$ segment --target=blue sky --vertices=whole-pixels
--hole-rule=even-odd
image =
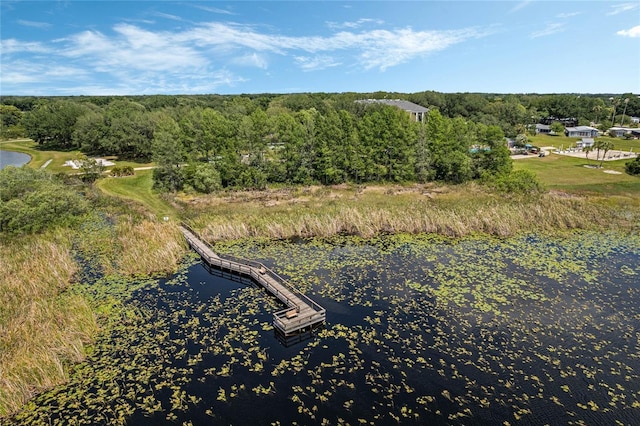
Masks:
[[[85,95],[338,92],[392,91],[410,93],[431,90],[443,92],[552,93],[640,93],[640,1],[608,1],[274,1],[21,1],[1,0],[1,66],[0,95]]]

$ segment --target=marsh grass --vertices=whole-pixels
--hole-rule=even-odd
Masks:
[[[555,232],[573,229],[601,229],[613,226],[632,227],[640,215],[632,209],[618,215],[611,213],[620,205],[612,206],[582,197],[554,192],[530,198],[500,196],[478,185],[471,184],[457,187],[443,187],[434,185],[335,188],[328,193],[325,187],[316,194],[312,189],[304,193],[282,190],[257,194],[240,193],[187,201],[194,214],[190,220],[210,241],[262,237],[281,239],[300,237],[330,237],[340,234],[356,235],[366,238],[389,233],[432,233],[454,237],[482,233],[504,237],[526,232]]]
[[[67,236],[56,234],[46,240],[41,237],[18,240],[3,244],[0,249],[0,293],[2,297],[0,308],[0,418],[16,410],[35,393],[65,381],[67,377],[69,364],[81,361],[85,355],[85,344],[90,342],[97,329],[96,321],[91,309],[84,298],[67,291],[71,277],[78,270],[70,251],[71,244]]]
[[[116,263],[118,273],[126,275],[148,275],[174,272],[187,250],[183,237],[175,223],[169,222],[161,222],[146,220],[137,223],[130,220],[121,220],[117,226],[118,244],[121,248]]]
[[[107,219],[104,215],[95,214],[86,219],[84,226],[74,230],[66,228],[44,235],[29,236],[19,240],[6,239],[0,247],[0,341],[0,418],[13,413],[35,394],[67,381],[70,366],[84,359],[87,344],[92,342],[98,330],[100,316],[110,309],[110,302],[118,304],[122,301],[94,300],[99,289],[91,287],[91,294],[85,294],[81,287],[72,283],[81,275],[75,256],[92,260],[87,267],[95,269],[106,275],[123,277],[122,281],[127,281],[126,277],[174,272],[187,251],[180,232],[174,223],[166,223],[120,215]]]

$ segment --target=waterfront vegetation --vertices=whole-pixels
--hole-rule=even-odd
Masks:
[[[19,424],[46,424],[190,421],[238,422],[233,413],[258,403],[286,409],[290,421],[341,423],[340,411],[353,423],[401,421],[456,423],[477,415],[488,421],[533,418],[532,409],[549,410],[548,400],[567,422],[591,412],[590,420],[628,423],[640,405],[637,345],[631,342],[632,321],[637,315],[638,288],[630,284],[639,273],[640,177],[624,174],[626,160],[606,162],[604,169],[588,168],[590,160],[554,155],[515,162],[501,155],[469,154],[471,145],[492,146],[502,135],[517,132],[518,124],[474,114],[479,123],[466,125],[442,104],[443,115],[433,114],[428,135],[411,124],[410,136],[401,128],[407,117],[385,107],[336,113],[334,106],[353,108],[353,98],[334,103],[303,96],[290,98],[216,100],[214,105],[164,111],[124,99],[83,116],[86,108],[64,102],[56,106],[78,112],[80,130],[63,134],[64,151],[55,150],[43,132],[39,144],[29,140],[1,141],[0,148],[31,154],[29,167],[1,172],[0,245],[0,418]],[[222,296],[189,278],[199,271],[176,225],[182,220],[190,224],[222,252],[260,259],[332,308],[335,318],[309,345],[289,352],[272,347],[270,317],[276,303],[256,288],[242,287]],[[105,177],[92,184],[82,182],[64,162],[83,155],[77,147],[88,153],[120,155],[117,167],[159,167],[161,171],[137,170],[133,176]],[[126,144],[130,134],[113,134],[99,141],[88,137],[111,115],[142,131],[145,138]],[[328,150],[329,134],[348,136],[350,147],[367,153],[366,157]],[[565,137],[529,136],[535,146],[562,145]],[[440,380],[431,388],[412,379],[427,370]],[[617,149],[632,150],[638,142],[611,138]],[[608,335],[624,336],[622,352],[613,351]],[[519,109],[516,102],[491,101],[491,105]],[[203,386],[217,391],[215,401],[202,392]],[[430,145],[404,145],[407,136]],[[42,130],[35,112],[28,127]],[[582,362],[585,354],[598,362],[599,367]],[[577,391],[584,379],[599,381]],[[229,146],[222,146],[230,131],[234,136]],[[185,148],[194,149],[198,158],[187,156]],[[395,135],[384,134],[385,126],[395,129]],[[264,419],[278,420],[275,410]]]

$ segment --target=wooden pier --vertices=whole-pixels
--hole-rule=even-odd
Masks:
[[[326,318],[326,310],[292,286],[284,279],[261,263],[229,256],[221,256],[215,253],[212,247],[187,226],[183,224],[180,228],[190,247],[200,255],[203,260],[210,266],[252,278],[257,283],[282,302],[287,308],[274,313],[273,322],[274,328],[286,338],[308,331],[324,323]]]

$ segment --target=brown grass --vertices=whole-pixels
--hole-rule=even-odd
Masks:
[[[118,254],[116,263],[117,267],[117,272],[126,275],[148,275],[158,273],[169,273],[175,271],[179,262],[186,252],[187,248],[181,233],[175,223],[169,222],[159,222],[147,220],[135,223],[131,220],[121,220],[117,226],[118,242],[121,250]]]
[[[186,200],[194,214],[190,221],[210,241],[259,237],[279,239],[297,237],[329,237],[339,234],[351,234],[367,238],[382,233],[433,233],[456,237],[477,233],[483,233],[504,237],[524,232],[554,232],[573,229],[597,229],[617,226],[632,227],[640,214],[627,211],[617,217],[613,214],[621,205],[612,206],[596,199],[555,192],[532,198],[507,197],[493,193],[478,185],[471,184],[453,187],[428,185],[338,188],[266,191],[259,193],[233,193],[223,197],[202,197]]]
[[[65,291],[72,276],[76,271],[76,266],[70,253],[70,241],[63,236],[57,235],[49,241],[32,238],[3,245],[0,251],[0,293],[2,297],[0,308],[0,418],[14,411],[37,392],[63,382],[67,379],[67,365],[84,359],[84,347],[97,330],[96,320],[88,304],[82,297]]]

